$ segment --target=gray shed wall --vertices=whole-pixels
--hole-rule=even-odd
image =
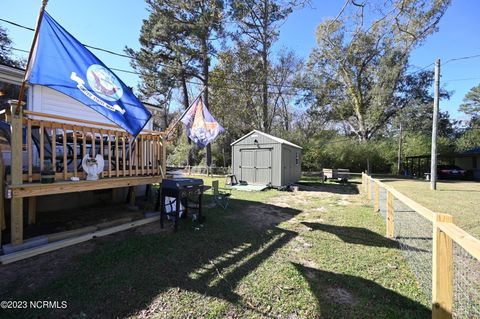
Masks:
[[[232,146],[232,170],[238,180],[245,180],[250,183],[257,183],[265,184],[270,182],[276,187],[299,181],[301,168],[300,156],[301,150],[300,149],[283,144],[260,133],[254,133],[238,142]],[[299,159],[298,165],[295,164],[295,154],[298,153]],[[271,166],[271,171],[267,175],[265,167]],[[255,139],[258,140],[258,144],[253,143]],[[257,169],[252,168],[256,165]]]
[[[296,148],[285,144],[283,144],[282,147],[282,185],[285,185],[298,182],[301,176],[301,149]],[[296,160],[298,155],[298,161]]]

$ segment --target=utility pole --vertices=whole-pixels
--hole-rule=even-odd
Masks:
[[[397,174],[400,175],[401,175],[402,157],[403,136],[401,135],[403,134],[402,127],[402,123],[400,120],[399,129],[399,139],[398,150],[397,169]]]
[[[436,190],[437,176],[437,139],[439,104],[439,96],[440,74],[440,59],[437,59],[435,66],[434,92],[434,104],[433,117],[432,134],[431,157],[431,168],[430,172],[431,184],[431,190]]]

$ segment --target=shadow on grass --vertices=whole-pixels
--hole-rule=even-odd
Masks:
[[[25,309],[2,312],[2,318],[64,317],[73,318],[112,318],[133,316],[148,317],[163,315],[170,317],[189,317],[188,311],[195,311],[190,305],[200,301],[213,307],[221,300],[234,304],[235,316],[242,317],[243,312],[248,312],[255,317],[272,317],[248,302],[248,297],[240,296],[237,292],[243,279],[254,271],[265,261],[294,238],[298,234],[275,226],[300,213],[300,210],[282,207],[251,200],[241,200],[232,198],[228,210],[205,208],[206,222],[202,227],[187,219],[181,220],[178,233],[173,233],[169,224],[166,231],[159,232],[159,224],[148,225],[153,233],[141,235],[140,229],[135,229],[92,241],[96,247],[92,252],[78,256],[68,263],[65,270],[55,268],[56,260],[39,265],[34,258],[26,261],[18,268],[15,264],[7,265],[10,269],[34,268],[40,274],[57,270],[63,273],[44,284],[36,284],[33,276],[19,288],[10,287],[0,292],[1,300],[50,300],[67,301],[68,309]],[[354,313],[355,309],[349,306],[351,293],[354,303],[363,303],[372,310],[371,317],[381,317],[384,312],[393,318],[399,318],[398,314],[407,313],[409,318],[414,318],[419,314],[427,314],[428,310],[414,302],[372,282],[358,277],[335,274],[294,264],[308,282],[321,307],[322,318],[342,318],[365,317],[364,313]],[[312,223],[303,223],[308,227],[337,234],[344,241],[367,245],[398,248],[396,243],[366,229],[351,227],[342,227]],[[194,313],[190,317],[209,317],[204,313]],[[268,219],[256,219],[256,215],[269,215]],[[27,288],[32,284],[37,287],[33,290]],[[209,203],[209,196],[205,196],[205,204]],[[78,245],[65,249],[79,249]],[[18,273],[19,281],[23,273]]]
[[[193,223],[189,219],[181,220],[179,230],[176,234],[169,230],[149,235],[139,236],[134,230],[95,241],[96,249],[91,253],[77,257],[69,266],[63,275],[31,292],[13,295],[7,291],[0,292],[0,297],[4,300],[67,300],[68,308],[64,310],[42,310],[26,309],[8,311],[3,318],[14,317],[30,318],[35,317],[69,317],[110,318],[131,316],[146,310],[152,314],[171,310],[170,301],[174,304],[183,302],[180,291],[193,292],[203,297],[212,297],[224,300],[265,317],[269,316],[245,303],[235,291],[240,281],[253,271],[276,251],[286,245],[297,233],[275,227],[270,224],[252,226],[242,212],[242,208],[251,207],[255,202],[242,200],[230,199],[230,209],[204,209],[207,219],[203,227]],[[301,212],[296,209],[279,207],[262,203],[263,213],[267,215],[266,206],[271,210],[277,224]],[[159,294],[172,300],[156,300]],[[44,265],[45,271],[49,271],[48,265]],[[280,210],[282,214],[274,214]],[[66,249],[76,249],[75,246]]]
[[[338,226],[334,225],[317,223],[305,222],[300,222],[304,225],[308,227],[313,230],[317,230],[327,232],[335,235],[343,241],[347,243],[367,246],[391,248],[396,249],[400,249],[398,242],[380,235],[377,233],[365,228],[346,226]],[[426,251],[413,247],[409,246],[409,250],[416,251]]]
[[[300,185],[300,191],[312,191],[327,192],[337,194],[348,195],[352,195],[359,194],[359,190],[356,184],[351,182],[344,183],[338,182],[331,182],[323,183],[320,181],[301,181],[296,184]]]
[[[301,264],[293,263],[298,272],[303,276],[308,283],[312,292],[315,296],[318,302],[319,308],[319,317],[324,318],[431,318],[431,310],[419,303],[401,295],[374,282],[360,277],[324,271],[313,268],[307,267]]]

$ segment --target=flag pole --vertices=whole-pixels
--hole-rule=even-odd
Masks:
[[[23,80],[20,89],[17,107],[15,110],[15,114],[17,117],[20,112],[21,105],[23,96],[25,91],[27,76],[32,58],[33,56],[34,50],[38,37],[39,30],[46,6],[47,6],[48,0],[42,0],[42,5],[41,5],[36,26],[34,35],[29,54]]]
[[[181,120],[191,108],[198,99],[200,97],[205,90],[206,89],[205,85],[203,88],[193,101],[191,103],[189,106],[182,114],[174,123],[167,132],[166,137],[165,135],[165,140],[168,140],[169,135],[170,135],[173,130],[178,124]]]

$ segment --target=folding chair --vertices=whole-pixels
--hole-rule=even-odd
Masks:
[[[224,210],[227,208],[228,204],[229,197],[231,196],[231,189],[224,188],[220,188],[219,186],[219,182],[219,180],[212,181],[212,187],[214,203],[219,206],[223,208]]]

